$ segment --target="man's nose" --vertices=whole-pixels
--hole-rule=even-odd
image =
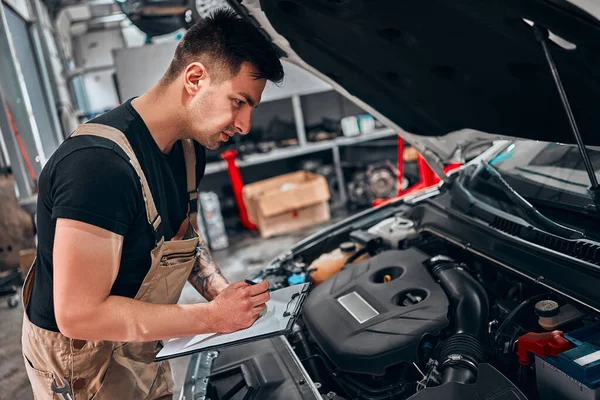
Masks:
[[[247,111],[245,110],[238,114],[234,123],[234,126],[237,132],[242,135],[246,135],[250,132],[251,124],[251,110]]]

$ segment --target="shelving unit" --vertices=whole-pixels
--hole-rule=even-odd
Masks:
[[[340,160],[339,148],[343,146],[347,146],[374,140],[396,136],[396,132],[389,128],[382,128],[369,133],[353,137],[339,137],[335,139],[321,142],[311,143],[291,147],[275,149],[265,154],[255,154],[247,156],[242,160],[238,160],[237,164],[239,168],[267,163],[322,151],[331,150],[333,153],[333,159],[340,190],[340,202],[345,205],[347,198],[346,187]],[[224,161],[208,163],[204,174],[207,175],[225,171],[227,167]]]

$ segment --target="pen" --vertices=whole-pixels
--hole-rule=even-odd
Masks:
[[[244,282],[250,285],[255,285],[258,283],[248,279],[244,279]],[[270,292],[277,290],[276,288],[268,288],[267,291]]]

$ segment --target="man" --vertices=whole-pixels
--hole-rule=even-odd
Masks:
[[[111,399],[172,398],[172,379],[168,363],[153,363],[154,356],[161,346],[159,340],[211,332],[230,332],[250,326],[257,318],[269,296],[266,282],[251,286],[241,282],[229,285],[213,261],[205,241],[197,237],[196,215],[197,187],[205,166],[205,148],[216,149],[236,133],[247,134],[250,128],[252,110],[258,105],[267,80],[278,82],[283,79],[283,69],[274,49],[258,30],[229,11],[219,11],[189,29],[178,46],[169,69],[159,83],[144,94],[79,127],[52,156],[40,176],[38,206],[38,255],[24,287],[25,318],[23,328],[23,350],[27,372],[37,399],[53,398],[52,387],[68,386],[74,399]],[[176,303],[186,279],[207,299],[208,303],[180,305]]]

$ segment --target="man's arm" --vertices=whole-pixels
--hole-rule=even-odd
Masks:
[[[218,294],[226,288],[229,284],[214,261],[209,249],[208,244],[201,236],[198,248],[199,255],[195,264],[193,267],[188,280],[204,298],[211,302]]]
[[[194,233],[199,236],[198,253],[197,259],[188,278],[189,283],[207,300],[211,301],[229,285],[228,281],[221,272],[218,266],[214,261],[207,242],[201,235],[197,218],[187,218],[184,222],[175,238],[191,237]]]
[[[153,304],[119,296],[110,295],[110,291],[119,271],[123,240],[123,236],[87,223],[68,219],[57,218],[53,257],[53,282],[55,315],[59,329],[65,336],[75,339],[121,341],[151,341],[211,332],[230,332],[250,326],[265,307],[264,303],[270,299],[266,284],[250,286],[242,282],[229,285],[214,302],[183,305]]]

